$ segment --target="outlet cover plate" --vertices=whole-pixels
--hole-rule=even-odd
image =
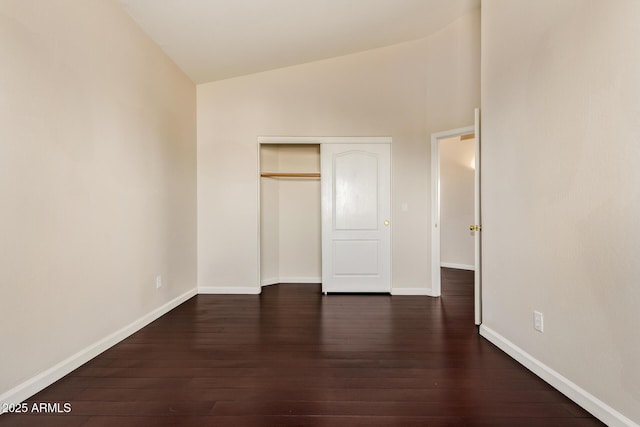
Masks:
[[[534,311],[534,329],[540,332],[544,332],[544,324],[543,315],[542,313],[538,311]]]

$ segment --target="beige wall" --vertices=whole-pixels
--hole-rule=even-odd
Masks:
[[[637,224],[640,213],[640,134],[637,127],[640,114],[640,45],[638,41],[640,1],[556,0],[484,0],[482,5],[483,253],[483,323],[617,411],[640,424],[640,309],[640,233]],[[544,312],[545,330],[542,334],[533,330],[532,310]]]
[[[0,347],[0,395],[141,317],[196,286],[196,215],[195,86],[138,28],[115,1],[97,0],[88,1],[54,0],[43,1],[3,0],[0,4],[0,168]],[[156,291],[155,274],[163,275],[164,287]]]
[[[257,248],[258,233],[257,184],[258,152],[256,138],[260,135],[323,136],[393,136],[393,287],[430,288],[430,173],[429,142],[431,133],[473,124],[473,110],[479,103],[479,12],[460,19],[433,36],[426,39],[332,59],[198,86],[198,285],[204,287],[215,286],[256,287],[259,282]],[[401,203],[407,203],[409,210],[405,213],[400,210]]]
[[[474,233],[469,230],[469,225],[474,224],[474,193],[475,171],[473,167],[475,154],[475,139],[462,140],[458,137],[441,140],[439,144],[440,160],[440,200],[441,250],[441,263],[446,266],[456,265],[462,268],[474,268],[475,259]]]

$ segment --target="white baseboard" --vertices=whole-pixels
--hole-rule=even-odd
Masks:
[[[468,270],[473,271],[475,270],[475,266],[473,265],[461,264],[453,263],[441,262],[441,267],[456,269]]]
[[[432,292],[430,288],[400,288],[392,287],[391,291],[391,295],[395,295],[402,296],[402,295],[409,296],[432,296]]]
[[[48,369],[22,383],[0,395],[0,408],[7,404],[22,402],[60,379],[74,370],[144,327],[197,294],[196,289],[192,289],[177,297],[115,332],[87,347]]]
[[[261,294],[261,287],[257,286],[249,287],[221,286],[205,286],[203,287],[198,287],[198,294]]]
[[[526,352],[493,330],[481,324],[480,329],[480,335],[488,340],[542,379],[555,388],[610,427],[640,427],[640,426],[591,394],[543,363],[536,359]]]

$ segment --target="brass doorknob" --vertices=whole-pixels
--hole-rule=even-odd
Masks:
[[[389,224],[389,220],[385,220],[384,223],[385,226],[388,226]]]
[[[471,230],[469,231],[475,231],[475,227],[474,225],[470,225],[469,229]]]

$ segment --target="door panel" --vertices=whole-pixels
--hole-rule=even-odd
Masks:
[[[474,310],[475,324],[480,325],[482,321],[481,302],[481,239],[482,233],[481,210],[481,194],[480,190],[481,176],[481,160],[480,155],[481,139],[480,116],[480,111],[477,107],[475,110],[475,174],[474,209],[474,217],[476,228],[474,235],[475,255],[474,288]]]
[[[376,229],[378,222],[378,164],[378,159],[369,153],[361,151],[351,151],[334,156],[334,180],[335,226],[336,230],[371,230]]]
[[[322,252],[323,292],[390,292],[391,237],[390,210],[390,144],[322,144],[321,149],[322,226]]]
[[[334,240],[334,276],[362,275],[377,276],[379,273],[379,242],[375,240]]]

